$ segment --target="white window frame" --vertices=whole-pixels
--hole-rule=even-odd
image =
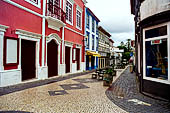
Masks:
[[[95,19],[92,18],[92,32],[95,33]],[[94,23],[94,32],[93,29],[93,21]]]
[[[87,14],[86,19],[86,28],[89,29],[90,29],[90,16],[91,15]],[[88,28],[87,26],[88,24]]]
[[[168,23],[165,23],[157,25],[143,29],[143,79],[152,81],[160,83],[169,84],[170,84],[170,22],[166,22]],[[167,46],[168,54],[167,52],[168,56],[168,80],[163,80],[155,78],[149,77],[146,76],[146,56],[144,55],[146,55],[145,51],[146,53],[145,43],[146,41],[157,40],[159,39],[167,39]],[[167,26],[167,35],[157,37],[153,37],[151,38],[145,39],[145,31],[148,30],[156,28],[163,26],[167,25],[165,26]]]
[[[24,0],[27,2],[39,8],[41,8],[41,0],[37,0],[38,2],[38,3],[37,5],[34,1],[30,0]]]
[[[67,23],[73,26],[73,22],[74,20],[73,15],[74,5],[74,1],[70,0],[66,0],[66,3],[68,1],[72,6],[72,22],[70,22],[70,21],[66,19],[66,23]],[[67,5],[66,4],[66,6],[67,6]],[[68,17],[69,19],[69,16]]]
[[[82,30],[82,10],[81,10],[78,8],[76,8],[76,28],[80,30]],[[78,22],[77,17],[77,11],[79,11],[81,13],[80,18],[80,28],[77,24],[77,20]]]

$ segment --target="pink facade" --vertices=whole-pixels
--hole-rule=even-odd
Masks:
[[[52,76],[63,75],[66,73],[74,73],[83,71],[85,67],[84,58],[84,35],[85,13],[85,1],[79,0],[34,0],[35,2],[32,0],[1,0],[0,3],[0,53],[0,86],[6,86],[21,83],[26,80],[39,79],[44,79],[48,78]]]

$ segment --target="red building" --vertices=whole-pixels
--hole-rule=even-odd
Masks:
[[[6,86],[21,83],[26,80],[39,79],[45,79],[52,76],[63,75],[67,73],[73,73],[80,72],[85,70],[84,55],[84,26],[85,0],[1,0],[0,3],[0,66],[0,86]]]

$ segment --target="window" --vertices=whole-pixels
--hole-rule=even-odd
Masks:
[[[96,39],[96,51],[98,51],[98,36]]]
[[[96,24],[96,33],[98,36],[98,24]]]
[[[77,9],[76,16],[77,24],[77,28],[81,29],[81,12],[78,10]]]
[[[151,38],[161,36],[167,35],[167,26],[164,26],[156,28],[150,30],[146,30],[145,33],[145,38],[148,39],[146,38]]]
[[[167,34],[167,25],[165,26],[161,26],[154,28],[152,26],[152,28],[148,30],[149,29],[144,29],[144,41],[143,45],[144,47],[143,53],[144,51],[144,79],[146,79],[158,82],[167,83],[170,79],[168,72],[169,70],[169,57],[170,57],[168,52],[170,51],[169,48],[169,40],[170,40],[168,35]],[[162,37],[163,36],[165,37]]]
[[[94,35],[92,35],[92,50],[94,50]]]
[[[86,19],[87,24],[86,22],[86,25],[88,29],[89,27],[90,21],[90,17],[88,13]]]
[[[71,24],[72,24],[72,10],[73,12],[72,8],[73,10],[73,5],[69,2],[67,0],[66,5],[66,21]]]
[[[159,78],[157,79],[167,80],[168,78],[168,54],[167,43],[167,39],[159,39],[161,40],[157,40],[147,41],[145,42],[146,52],[146,77]]]
[[[41,8],[40,0],[26,0],[24,1],[28,2],[33,5],[39,8]]]
[[[96,31],[95,30],[95,21],[96,20],[92,19],[92,32]]]
[[[89,40],[90,36],[89,38],[89,32],[86,32],[87,36],[86,37],[86,49],[89,49]]]

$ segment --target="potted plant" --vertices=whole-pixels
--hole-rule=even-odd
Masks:
[[[106,71],[104,75],[103,81],[103,85],[106,86],[110,86],[113,80],[113,76],[116,76],[116,71],[114,70],[114,66],[111,67],[113,68],[110,68],[106,69]]]

